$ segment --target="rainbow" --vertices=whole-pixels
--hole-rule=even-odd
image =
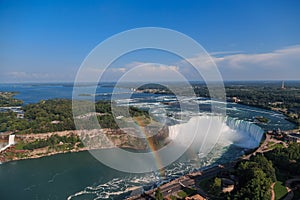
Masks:
[[[159,173],[161,177],[163,177],[165,176],[165,172],[163,164],[158,152],[157,145],[156,146],[153,140],[153,137],[148,137],[148,136],[147,132],[144,127],[145,127],[145,120],[140,117],[134,117],[134,121],[135,121],[139,128],[141,133],[145,136],[148,148],[153,156],[157,170]]]

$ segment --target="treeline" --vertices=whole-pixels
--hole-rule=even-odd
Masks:
[[[276,181],[276,177],[275,170],[271,161],[267,160],[267,158],[261,155],[256,156],[251,158],[250,161],[241,162],[237,168],[236,173],[239,177],[239,184],[236,191],[231,195],[232,199],[251,199],[255,200],[266,199],[271,199],[271,184]]]
[[[236,97],[240,99],[242,104],[259,107],[263,108],[268,109],[276,108],[282,111],[287,115],[289,120],[295,123],[300,127],[300,85],[295,84],[282,89],[280,83],[265,84],[259,83],[254,84],[246,83],[240,85],[236,83],[237,84],[226,84],[225,86],[226,96],[229,98]],[[192,85],[197,96],[205,97],[209,98],[209,92],[206,86],[202,84],[198,84]]]
[[[14,95],[18,94],[15,92],[0,92],[0,107],[18,106],[21,106],[23,103],[23,101],[18,99],[16,99],[15,100]]]
[[[52,149],[59,150],[69,150],[73,149],[77,147],[80,148],[84,146],[80,139],[77,135],[72,134],[68,136],[60,136],[55,134],[46,139],[36,139],[35,141],[27,143],[19,142],[16,147],[19,150],[32,150],[45,147],[48,147]]]
[[[16,113],[10,112],[4,112],[0,113],[0,132],[9,131],[16,131],[19,133],[39,133],[60,131],[69,130],[75,130],[75,126],[73,118],[72,105],[72,101],[65,99],[50,99],[52,100],[41,101],[35,104],[30,104],[22,107],[22,110],[24,110],[24,119],[18,119]],[[96,112],[102,114],[97,116],[99,122],[102,128],[119,128],[113,116],[111,108],[111,102],[107,101],[98,101],[95,106]],[[147,112],[130,106],[129,111],[130,115],[135,116],[144,116],[149,117]]]
[[[231,97],[236,96],[241,99],[244,104],[252,105],[254,104],[262,107],[269,108],[273,105],[269,103],[283,102],[281,103],[283,104],[277,104],[278,108],[279,107],[290,109],[297,107],[300,107],[300,88],[292,88],[282,89],[278,87],[265,87],[261,86],[261,87],[256,86],[249,87],[251,86],[227,86],[226,89],[226,93],[227,97]]]
[[[220,178],[216,177],[213,179],[209,180],[211,183],[208,189],[208,193],[212,199],[229,199],[238,200],[243,199],[260,200],[264,199],[267,200],[271,199],[271,184],[276,181],[275,169],[272,162],[262,155],[253,156],[250,160],[238,163],[235,169],[232,173],[237,178],[235,181],[235,187],[233,191],[229,193],[222,193],[222,182]]]
[[[97,116],[97,119],[102,129],[103,128],[107,128],[118,129],[119,127],[118,123],[121,124],[125,124],[121,122],[124,119],[116,119],[114,118],[120,116],[131,117],[137,117],[142,116],[148,119],[150,119],[149,113],[146,111],[135,107],[129,106],[128,113],[127,115],[127,108],[119,106],[116,106],[113,102],[113,106],[110,101],[100,101],[96,103],[95,108],[95,109],[97,113],[101,113],[103,114]],[[114,112],[113,114],[112,107],[114,108]]]
[[[295,123],[300,127],[300,82],[287,82],[287,86],[285,88],[281,88],[281,82],[225,82],[225,90],[227,98],[236,97],[240,99],[242,104],[259,107],[267,109],[271,109],[274,108],[278,110],[283,112],[287,116],[289,120]],[[147,93],[153,93],[174,95],[170,89],[164,86],[157,84],[146,84],[137,89]],[[205,83],[190,82],[194,91],[197,96],[202,97],[210,98],[209,90]],[[176,93],[180,95],[184,95],[186,91],[185,87],[181,87],[180,82],[176,85],[168,85],[171,87],[176,89]]]
[[[285,113],[289,118],[289,120],[299,125],[300,127],[300,86],[299,82],[288,82],[286,88],[282,89],[281,86],[281,82],[272,82],[268,83],[256,82],[236,82],[234,83],[225,83],[225,90],[227,98],[237,97],[240,99],[242,104],[259,107],[267,109],[278,108],[282,110],[286,110]],[[164,86],[156,84],[148,84],[138,88],[141,90],[145,90],[152,93],[156,93],[173,94],[170,90]],[[205,83],[191,83],[195,93],[197,96],[202,97],[210,98],[209,91]],[[185,90],[180,88],[178,85],[178,94],[183,94]]]
[[[288,87],[284,89],[277,85],[275,86],[269,86],[258,85],[254,86],[226,86],[226,93],[227,97],[232,97],[236,96],[241,99],[241,103],[246,105],[255,106],[263,108],[270,109],[274,108],[284,112],[289,120],[295,123],[300,127],[300,87],[298,86]]]
[[[298,143],[292,143],[287,147],[289,148],[280,147],[280,146],[276,148],[271,151],[267,152],[263,155],[273,162],[276,167],[278,171],[282,171],[287,172],[289,176],[298,175],[300,174],[300,144]]]
[[[211,185],[211,190],[209,191],[214,191],[214,196],[218,198],[239,200],[240,199],[253,199],[255,200],[266,199],[266,200],[271,198],[271,185],[278,180],[284,182],[290,177],[300,174],[300,143],[292,143],[286,148],[279,146],[270,151],[263,154],[257,154],[256,156],[252,156],[249,161],[242,161],[236,165],[235,170],[231,173],[237,177],[238,177],[238,181],[236,182],[235,189],[230,193],[221,193],[220,190],[221,185],[217,178]]]
[[[10,112],[0,113],[0,120],[1,124],[0,131],[17,131],[20,133],[37,133],[58,131],[71,130],[75,129],[72,113],[72,105],[70,100],[60,99],[52,99],[54,100],[41,101],[35,104],[29,104],[21,108],[24,112],[24,119],[18,119],[16,113]]]
[[[284,103],[276,105],[279,107],[286,108],[292,110],[296,108],[300,108],[300,86],[295,86],[291,88],[281,89],[279,85],[273,86],[264,86],[263,84],[251,85],[243,84],[245,85],[225,85],[226,97],[238,97],[244,104],[251,105],[259,106],[265,108],[269,108],[272,106],[270,103],[280,102]],[[194,90],[197,96],[205,97],[209,97],[209,91],[205,85],[193,85]]]

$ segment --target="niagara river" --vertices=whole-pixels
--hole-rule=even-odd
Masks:
[[[165,168],[163,177],[159,172],[142,174],[128,173],[118,171],[106,166],[94,158],[88,151],[75,153],[68,153],[35,159],[16,161],[0,164],[0,199],[66,199],[70,200],[87,199],[122,199],[134,192],[146,190],[180,176],[198,169],[203,169],[231,161],[244,154],[245,150],[258,147],[265,131],[274,128],[284,130],[292,129],[294,125],[286,120],[282,114],[267,110],[228,102],[226,109],[227,117],[207,115],[209,106],[212,100],[201,98],[187,99],[199,104],[201,114],[196,114],[191,111],[179,111],[177,107],[168,106],[165,101],[171,101],[175,98],[169,95],[147,94],[135,94],[130,100],[122,98],[122,93],[129,91],[125,89],[119,89],[120,95],[117,103],[121,105],[129,102],[132,106],[148,109],[151,115],[158,120],[162,120],[167,112],[169,117],[167,122],[170,141],[179,146],[191,146],[188,150],[173,163]],[[0,91],[15,91],[20,93],[15,97],[23,100],[25,104],[34,103],[44,99],[61,98],[72,98],[72,87],[68,84],[40,84],[36,85],[26,84],[0,84]],[[97,89],[98,100],[108,100],[113,87],[102,87]],[[262,116],[269,119],[269,123],[256,123],[255,116]],[[188,136],[197,125],[197,133],[191,142]],[[33,95],[37,91],[41,92],[41,96]],[[94,151],[109,151],[104,149]],[[181,117],[185,120],[180,121]]]

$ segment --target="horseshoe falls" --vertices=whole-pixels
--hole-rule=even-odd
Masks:
[[[190,149],[201,156],[205,156],[213,149],[216,144],[224,146],[234,145],[246,149],[250,149],[258,147],[262,138],[264,132],[262,128],[253,123],[228,117],[210,116],[197,116],[191,118],[188,122],[171,126],[169,126],[169,137],[173,142],[179,146],[183,146]]]
[[[233,145],[234,145],[245,148],[250,149],[258,147],[262,138],[264,131],[262,128],[255,124],[251,122],[249,122],[242,120],[235,119],[228,117],[226,121],[226,125],[225,130],[224,137],[231,141]]]

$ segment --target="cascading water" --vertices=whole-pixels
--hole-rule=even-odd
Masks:
[[[262,138],[264,131],[262,128],[253,123],[241,120],[235,119],[228,117],[226,120],[226,124],[231,130],[228,134],[226,138],[228,138],[234,145],[249,149],[252,149],[258,147]]]
[[[16,143],[14,141],[15,135],[9,135],[9,140],[8,145],[13,145]]]
[[[0,152],[3,151],[12,145],[16,144],[15,143],[14,141],[15,135],[9,135],[9,137],[8,144],[0,149]]]
[[[174,125],[169,127],[169,138],[176,144],[180,146],[189,146],[189,150],[190,149],[199,155],[205,156],[213,149],[216,144],[222,144],[222,146],[226,146],[233,145],[246,149],[250,149],[258,147],[264,132],[262,128],[254,124],[249,122],[228,117],[224,118],[219,116],[196,116],[198,117],[193,117],[186,123]]]

